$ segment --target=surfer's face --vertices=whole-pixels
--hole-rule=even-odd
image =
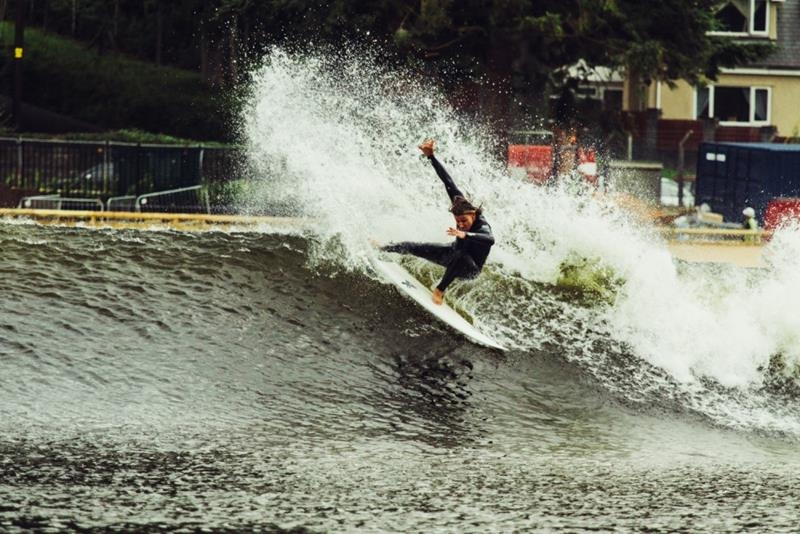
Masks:
[[[476,218],[476,213],[467,213],[466,214],[456,215],[455,218],[456,225],[458,230],[464,231],[468,231],[472,226]]]

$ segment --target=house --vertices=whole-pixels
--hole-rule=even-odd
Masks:
[[[686,145],[688,169],[695,160],[698,146],[702,141],[751,142],[777,141],[800,137],[800,0],[730,0],[719,8],[717,15],[722,29],[714,34],[742,40],[771,40],[777,49],[767,57],[753,64],[731,69],[723,69],[717,79],[706,86],[694,86],[679,80],[674,88],[661,81],[648,84],[643,95],[625,84],[622,107],[638,118],[633,129],[640,156],[675,163],[678,145]]]

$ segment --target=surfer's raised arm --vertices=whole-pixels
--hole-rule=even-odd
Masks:
[[[437,174],[445,186],[446,190],[451,202],[455,200],[456,197],[464,197],[465,195],[458,189],[450,175],[434,155],[435,147],[435,141],[432,139],[425,139],[419,147],[423,154],[429,158]]]

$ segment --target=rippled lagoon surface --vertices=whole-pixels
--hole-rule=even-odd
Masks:
[[[727,426],[671,395],[648,391],[638,397],[621,393],[632,380],[630,362],[603,375],[581,361],[635,360],[634,356],[603,353],[602,345],[582,360],[565,357],[576,340],[555,337],[540,347],[497,353],[474,345],[434,322],[428,315],[364,272],[309,261],[312,238],[270,232],[185,234],[153,231],[77,229],[1,224],[3,315],[0,329],[0,530],[228,530],[336,532],[691,531],[797,531],[800,518],[795,498],[800,492],[800,457],[796,436],[783,432]],[[772,399],[767,411],[789,419],[796,402],[791,392],[782,391],[785,406]]]

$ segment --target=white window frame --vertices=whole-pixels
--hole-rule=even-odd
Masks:
[[[720,126],[762,126],[771,124],[772,94],[772,88],[767,86],[738,86],[720,85],[723,87],[731,87],[748,88],[750,92],[750,99],[751,105],[749,111],[748,122],[728,121],[719,121]],[[755,120],[755,105],[756,95],[758,90],[765,90],[767,94],[766,120]],[[709,113],[707,118],[713,118],[715,111],[715,85],[710,85],[706,87],[709,91],[709,101],[708,105]],[[693,108],[693,117],[698,118],[705,118],[698,116],[699,111],[697,108],[698,95],[699,87],[694,87]]]
[[[756,0],[749,0],[748,31],[746,32],[713,31],[708,33],[709,35],[730,36],[769,36],[771,21],[771,9],[769,0],[765,0],[765,30],[754,30],[754,24],[756,5]]]
[[[748,27],[750,35],[754,35],[765,36],[769,35],[770,25],[770,12],[771,10],[769,0],[764,0],[765,14],[765,29],[756,31],[754,27],[756,4],[756,0],[750,0],[750,14]]]

